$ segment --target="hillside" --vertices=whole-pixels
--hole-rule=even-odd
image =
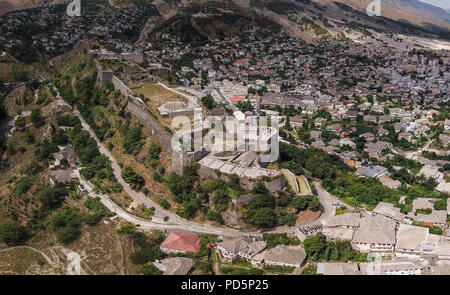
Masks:
[[[51,5],[56,4],[70,2],[67,0],[0,0],[0,15],[4,14],[10,11],[36,7],[47,5]]]
[[[436,31],[444,29],[450,30],[450,13],[444,9],[425,3],[415,0],[382,0],[381,10],[382,16],[391,19],[413,24],[422,26],[422,27]],[[327,3],[338,2],[346,4],[357,10],[365,12],[368,4],[372,2],[371,0],[315,0],[316,2],[323,3]]]
[[[7,82],[22,82],[37,78],[35,71],[32,66],[26,65],[22,63],[10,55],[6,53],[0,52],[0,80]]]
[[[164,22],[155,29],[156,32],[163,33],[169,32],[179,36],[183,42],[205,42],[217,40],[221,40],[226,37],[230,38],[239,37],[248,33],[264,34],[271,33],[276,33],[282,28],[277,23],[259,15],[253,11],[248,9],[242,8],[236,5],[229,6],[228,9],[222,10],[220,2],[209,2],[203,6],[193,4],[178,10],[178,14]],[[151,38],[157,38],[153,33]]]

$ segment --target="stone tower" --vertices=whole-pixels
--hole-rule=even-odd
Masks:
[[[113,72],[110,70],[105,70],[101,68],[98,69],[97,83],[98,87],[102,88],[106,86],[107,84],[112,82]]]

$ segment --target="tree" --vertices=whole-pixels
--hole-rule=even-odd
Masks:
[[[290,122],[290,117],[288,114],[286,117],[285,128],[289,131],[293,130],[292,129]]]
[[[182,212],[182,216],[185,218],[190,219],[195,217],[197,213],[197,212],[201,207],[201,202],[198,198],[194,197],[190,197],[188,201],[184,202]]]
[[[315,235],[306,239],[305,240],[303,244],[306,254],[313,260],[318,260],[327,243],[326,238],[322,233],[319,233]]]
[[[93,197],[88,197],[84,204],[85,207],[91,210],[94,214],[100,216],[100,218],[103,217],[110,217],[115,215],[115,213],[111,212],[106,206],[101,203],[100,198],[101,197],[91,198]]]
[[[212,96],[210,95],[208,95],[201,98],[201,100],[203,105],[209,109],[215,108],[216,104]]]
[[[141,266],[139,272],[144,275],[161,275],[164,273],[152,264],[151,263],[147,263],[147,264]]]
[[[300,211],[305,210],[308,206],[309,203],[307,198],[306,198],[302,196],[296,196],[292,198],[292,206],[296,209]]]
[[[248,100],[246,101],[239,101],[236,106],[237,106],[238,109],[243,112],[249,111],[253,111],[253,107],[250,101]]]
[[[52,220],[52,224],[53,228],[57,235],[57,241],[64,244],[68,244],[76,240],[80,236],[81,232],[81,218],[74,209],[65,205],[62,209],[60,213],[54,216]]]
[[[0,225],[0,242],[2,242],[10,245],[13,244],[19,244],[25,242],[28,237],[28,234],[25,227],[22,227],[21,225],[14,221],[11,222],[3,224]]]
[[[160,145],[156,143],[152,143],[148,150],[148,155],[149,159],[158,160],[161,152],[161,147]]]
[[[297,216],[294,214],[285,214],[280,216],[277,221],[278,225],[283,225],[294,226],[296,222]]]
[[[137,151],[141,147],[142,143],[141,138],[142,140],[142,127],[141,125],[137,125],[126,133],[123,143],[123,147],[126,154],[132,154]]]
[[[230,195],[229,197],[228,190],[226,189],[223,188],[216,190],[214,197],[213,202],[217,211],[220,212],[225,211],[228,207],[228,205],[231,200]]]
[[[144,186],[145,182],[144,178],[140,175],[135,172],[130,166],[126,166],[122,169],[121,173],[121,177],[122,176],[125,182],[129,183],[132,189],[139,190]]]
[[[46,186],[40,190],[39,190],[37,194],[37,198],[41,201],[43,209],[45,210],[49,210],[49,211],[61,205],[68,193],[67,189],[64,186],[60,185],[53,186],[55,187]]]
[[[23,130],[21,129],[25,128],[26,124],[26,119],[24,117],[20,116],[19,116],[14,123],[14,126],[19,130]]]
[[[260,208],[256,209],[252,209],[248,210],[244,217],[244,220],[249,224],[259,227],[268,227],[273,225],[276,217],[273,209],[271,208]]]
[[[44,119],[41,114],[41,112],[39,108],[33,108],[31,113],[30,118],[31,122],[37,127],[39,127],[43,125],[44,123]]]
[[[269,192],[267,188],[266,187],[263,182],[259,182],[253,187],[252,192],[254,194],[267,194]]]
[[[266,207],[275,208],[276,203],[275,199],[272,195],[268,194],[265,194],[261,195],[256,195],[251,201],[248,207],[251,209],[254,209]]]
[[[66,135],[64,130],[62,129],[58,129],[52,137],[52,143],[56,145],[64,145],[68,143],[68,139]]]
[[[446,210],[447,208],[447,199],[440,199],[436,201],[435,201],[434,205],[434,209],[437,210]]]
[[[131,261],[135,264],[137,265],[141,265],[147,263],[147,262],[156,260],[162,258],[162,252],[156,247],[147,247],[143,249],[134,253],[130,256]]]
[[[117,231],[117,233],[122,235],[125,234],[132,234],[136,232],[137,230],[137,229],[136,225],[129,222],[123,222],[120,227]]]

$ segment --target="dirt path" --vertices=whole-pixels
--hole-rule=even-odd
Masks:
[[[71,252],[67,254],[67,259],[69,262],[68,266],[67,267],[67,274],[70,275],[81,275],[81,258],[79,254],[75,252]]]
[[[46,261],[46,262],[52,266],[54,266],[59,262],[57,261],[55,262],[51,259],[43,252],[35,248],[28,246],[18,246],[16,247],[12,247],[0,250],[0,252],[11,251],[9,250],[18,249],[22,249],[24,248],[32,250],[36,252],[37,252],[42,255],[42,256]]]

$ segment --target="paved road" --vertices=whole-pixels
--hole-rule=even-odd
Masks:
[[[326,220],[335,215],[335,207],[331,204],[334,202],[340,202],[342,205],[342,201],[341,201],[327,192],[325,189],[323,189],[319,182],[315,181],[314,185],[317,191],[317,195],[320,202],[323,205],[324,209],[318,219],[304,223],[303,224],[291,227],[287,226],[279,227],[270,232],[282,233],[295,234],[297,233],[297,227],[303,227],[323,224]],[[353,210],[353,207],[345,204],[346,207]]]
[[[148,230],[159,229],[183,230],[187,231],[209,233],[233,237],[247,235],[252,235],[259,236],[261,232],[241,232],[237,230],[224,228],[196,223],[182,218],[175,214],[162,208],[156,203],[148,198],[140,192],[135,191],[125,182],[121,176],[121,169],[117,162],[111,153],[107,150],[81,115],[79,111],[75,108],[74,113],[80,120],[83,127],[97,143],[100,152],[109,159],[113,173],[125,191],[133,200],[139,204],[144,204],[147,208],[155,207],[155,215],[160,217],[169,216],[168,222],[160,223],[143,219],[135,216],[127,212],[111,200],[108,196],[101,194],[94,194],[92,186],[80,177],[80,182],[88,189],[90,196],[99,196],[103,204],[110,210],[125,220],[137,224],[140,228]],[[318,182],[314,182],[316,188],[318,193],[318,197],[324,208],[322,215],[316,220],[310,223],[301,226],[319,224],[324,220],[334,215],[334,208],[331,203],[340,201],[324,190]],[[296,226],[292,227],[281,227],[268,232],[296,233]],[[57,91],[57,98],[62,100],[60,95]],[[353,208],[347,205],[351,210]],[[186,96],[181,93],[180,95]]]
[[[335,215],[335,207],[331,204],[334,202],[338,202],[347,207],[349,209],[353,211],[354,207],[344,203],[340,200],[326,191],[321,185],[319,182],[315,181],[314,184],[318,194],[318,197],[324,208],[324,210],[322,214],[323,216],[328,218]]]
[[[100,197],[101,202],[112,212],[116,213],[118,217],[126,221],[130,222],[139,226],[139,228],[146,230],[153,230],[158,229],[191,231],[196,232],[216,234],[221,235],[225,234],[222,229],[217,229],[210,227],[201,227],[201,228],[189,226],[174,224],[166,223],[162,223],[141,218],[129,213],[122,208],[111,200],[108,195],[102,194],[98,194],[94,192],[94,186],[89,182],[84,179],[79,175],[78,171],[75,171],[79,177],[80,183],[87,190],[90,197]],[[239,232],[230,232],[225,235],[230,236],[240,236],[243,234]]]
[[[93,131],[81,115],[77,109],[75,109],[74,113],[80,120],[84,129],[88,131],[91,137],[96,140],[100,152],[106,156],[110,161],[113,173],[119,182],[123,187],[124,191],[135,201],[139,204],[144,204],[147,208],[155,207],[155,216],[168,216],[169,220],[167,223],[163,224],[147,221],[149,220],[140,219],[126,212],[113,202],[106,196],[101,197],[104,204],[116,210],[115,212],[121,212],[121,217],[131,222],[138,224],[145,229],[165,228],[168,229],[181,229],[196,232],[214,233],[219,235],[232,236],[241,236],[245,234],[259,235],[259,232],[242,232],[235,230],[200,224],[184,219],[173,213],[165,210],[141,193],[133,190],[131,188],[123,179],[121,176],[121,169],[117,162],[110,152],[104,147]]]

